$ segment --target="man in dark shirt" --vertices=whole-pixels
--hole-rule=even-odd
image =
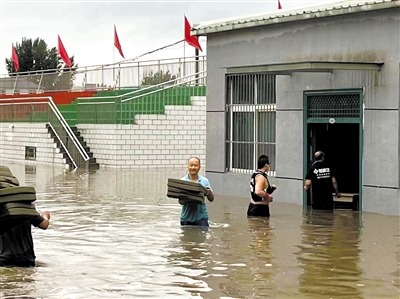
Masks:
[[[332,210],[333,208],[332,185],[337,195],[340,198],[340,193],[338,192],[338,188],[335,176],[331,168],[327,164],[324,160],[324,153],[318,150],[315,154],[315,161],[308,170],[305,183],[304,190],[307,191],[311,185],[312,197],[312,209]]]
[[[40,216],[33,217],[30,221],[22,223],[22,224],[0,235],[0,266],[9,266],[28,267],[35,266],[35,257],[33,241],[31,230],[31,225],[46,230],[49,225],[50,213],[47,211],[43,211]]]

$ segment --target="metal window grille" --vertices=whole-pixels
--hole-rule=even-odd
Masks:
[[[271,163],[270,175],[275,175],[276,147],[276,78],[274,75],[258,74],[236,74],[234,75],[227,75],[226,80],[227,95],[226,102],[227,123],[226,142],[227,157],[226,164],[227,171],[238,173],[250,173],[257,168],[257,159],[262,154],[268,155]]]
[[[310,118],[359,118],[361,113],[360,104],[360,98],[359,94],[341,94],[339,95],[322,95],[308,96],[307,101],[307,117]]]
[[[25,159],[28,160],[36,160],[36,147],[34,147],[26,146],[25,149]]]

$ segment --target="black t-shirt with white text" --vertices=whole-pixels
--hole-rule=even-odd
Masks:
[[[332,178],[336,175],[334,175],[333,171],[326,162],[322,161],[315,161],[312,165],[308,170],[306,177],[307,180],[311,180],[312,183],[311,186],[313,200],[313,204],[324,203],[333,203],[332,194],[333,193]]]

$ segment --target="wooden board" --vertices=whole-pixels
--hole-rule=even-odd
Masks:
[[[206,195],[202,192],[193,191],[189,191],[182,189],[170,186],[168,186],[168,192],[181,193],[179,194],[188,195],[193,195],[204,198],[203,197]]]
[[[196,192],[206,194],[208,189],[199,183],[188,181],[186,181],[179,179],[168,178],[168,182],[167,185],[173,187],[188,191]]]
[[[178,193],[171,192],[167,192],[167,197],[181,199],[188,201],[190,201],[204,204],[204,197],[199,198],[201,197],[190,195],[186,195]]]
[[[167,196],[170,197],[177,198],[181,198],[185,197],[185,199],[199,200],[202,201],[204,200],[204,196],[196,194],[185,193],[170,191],[172,190],[168,190],[167,192]]]
[[[341,197],[339,198],[335,195],[337,194],[333,194],[333,200],[336,202],[353,202],[353,196],[357,195],[359,194],[353,193],[341,193]]]

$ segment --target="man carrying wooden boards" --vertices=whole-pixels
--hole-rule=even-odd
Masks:
[[[207,209],[205,204],[200,201],[190,201],[183,199],[179,199],[179,202],[182,206],[181,216],[180,219],[181,225],[205,226],[207,227],[209,226],[208,219],[208,214]],[[214,199],[214,195],[210,185],[209,180],[205,177],[200,175],[199,172],[201,167],[200,163],[200,159],[197,157],[192,157],[188,159],[188,174],[180,179],[182,180],[194,182],[198,183],[207,188],[206,194],[205,195],[211,203]]]

